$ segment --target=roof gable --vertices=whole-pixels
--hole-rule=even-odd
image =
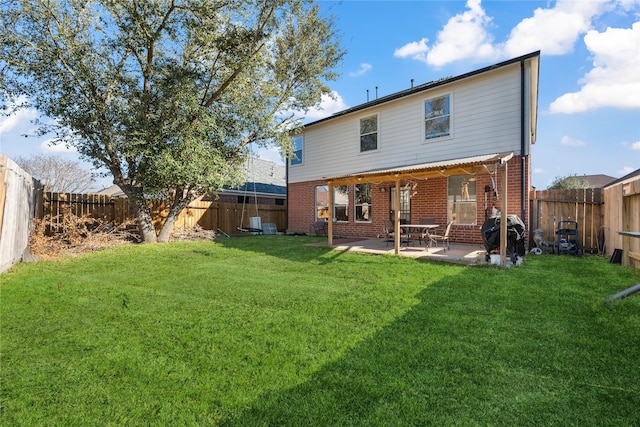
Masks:
[[[539,50],[528,54],[492,65],[454,77],[447,77],[412,87],[408,89],[385,96],[376,99],[333,114],[333,115],[305,124],[304,127],[306,128],[340,117],[379,105],[383,104],[405,97],[436,88],[448,84],[475,76],[524,61],[541,56]]]

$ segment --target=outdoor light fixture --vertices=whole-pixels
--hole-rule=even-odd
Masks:
[[[386,191],[385,187],[380,187],[380,192],[383,193]]]

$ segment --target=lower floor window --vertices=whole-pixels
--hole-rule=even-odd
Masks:
[[[448,177],[448,193],[447,202],[448,220],[458,224],[473,225],[477,224],[477,207],[476,184],[475,175],[459,175]]]
[[[329,210],[328,206],[329,204],[328,189],[328,185],[316,186],[315,208],[316,214],[316,220],[322,220],[329,221]]]
[[[360,222],[371,222],[372,206],[371,207],[372,195],[371,184],[356,184],[354,188],[354,199],[355,217],[355,221]]]
[[[344,185],[345,186],[334,186],[334,221],[347,222],[348,220],[348,186]]]

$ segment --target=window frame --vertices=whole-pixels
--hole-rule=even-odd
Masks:
[[[329,214],[329,185],[317,185],[315,188],[315,195],[314,193],[315,201],[315,211],[314,215],[317,222],[322,220],[327,221],[330,219]],[[320,197],[318,197],[320,189],[323,189],[326,194],[326,201],[320,201]],[[325,216],[320,216],[319,214],[321,211],[325,213]]]
[[[296,135],[291,138],[292,156],[289,160],[290,166],[298,166],[303,164],[304,158],[304,135]],[[296,141],[300,140],[300,146],[298,149]],[[300,158],[295,154],[299,152],[300,154]]]
[[[371,183],[365,183],[363,184],[355,184],[354,187],[353,197],[354,203],[354,222],[359,223],[372,223],[372,198],[373,200],[372,193],[373,189]],[[361,190],[359,187],[368,187],[368,197],[367,201],[359,203],[358,197]],[[367,206],[368,218],[370,219],[359,219],[358,209]],[[359,211],[362,212],[362,209]]]
[[[358,142],[359,146],[358,150],[359,154],[365,154],[379,151],[380,147],[380,113],[375,113],[359,118],[358,123],[358,136],[359,134]],[[371,132],[363,134],[362,131],[362,125],[363,121],[371,118],[375,116],[376,127],[375,132]],[[363,150],[362,138],[365,136],[375,134],[376,144],[374,149]]]
[[[477,212],[478,203],[477,182],[475,174],[463,174],[461,175],[452,175],[447,178],[447,213],[448,221],[453,221],[457,225],[461,225],[474,226],[478,225],[478,210]],[[473,212],[473,221],[471,222],[461,220],[457,212],[462,207],[464,211]],[[462,187],[462,182],[467,182],[468,199],[464,199]],[[465,208],[466,204],[470,207]],[[461,200],[456,199],[460,197]]]
[[[334,222],[347,223],[349,222],[349,185],[338,185],[333,187],[333,214],[332,218]],[[340,192],[343,187],[345,190],[344,197],[345,203],[337,203],[338,199],[336,192]],[[337,210],[339,209],[344,209],[344,217],[347,219],[338,219]]]
[[[449,139],[453,137],[453,94],[450,92],[431,97],[424,100],[422,105],[423,107],[423,136],[425,142],[429,142],[446,139]],[[427,117],[427,103],[443,98],[448,99],[447,106],[447,110],[446,114],[434,115]],[[446,133],[432,134],[427,134],[427,121],[434,121],[442,118],[447,116],[448,126]]]

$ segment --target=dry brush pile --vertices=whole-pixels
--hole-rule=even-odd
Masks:
[[[102,250],[127,244],[140,243],[141,239],[134,221],[132,220],[119,224],[87,216],[77,216],[70,212],[55,217],[47,216],[32,221],[32,229],[29,239],[29,250],[32,255],[40,259],[56,259],[62,256]],[[213,240],[216,232],[209,230],[205,230],[197,225],[191,228],[176,230],[171,237],[171,241],[202,240]]]
[[[29,249],[32,255],[42,259],[55,259],[62,256],[101,250],[126,244],[137,243],[141,241],[134,224],[130,221],[117,225],[100,219],[83,216],[79,217],[70,212],[55,217],[47,216],[41,219],[33,219],[32,228],[29,239]]]

